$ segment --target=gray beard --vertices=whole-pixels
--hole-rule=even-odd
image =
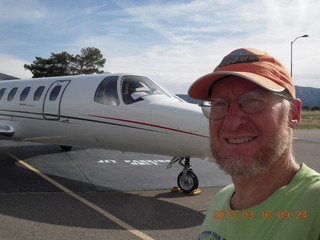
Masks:
[[[215,151],[214,147],[210,149],[212,149],[212,154],[216,162],[222,170],[233,177],[249,178],[258,174],[264,171],[267,167],[272,165],[280,159],[287,151],[285,151],[291,147],[291,137],[292,133],[287,124],[287,119],[281,119],[281,123],[278,130],[277,129],[273,135],[275,137],[270,144],[265,147],[254,156],[237,156],[230,158],[224,157],[223,153]]]

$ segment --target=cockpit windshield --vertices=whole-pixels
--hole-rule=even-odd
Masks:
[[[123,102],[126,104],[130,104],[143,100],[143,96],[144,97],[151,95],[161,94],[170,97],[167,93],[152,81],[149,78],[141,76],[132,76],[128,75],[130,76],[124,76],[122,79],[122,87],[121,87]]]

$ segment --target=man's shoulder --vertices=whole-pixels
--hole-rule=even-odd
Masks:
[[[291,185],[285,192],[285,196],[288,198],[295,199],[295,201],[288,201],[296,207],[313,208],[320,207],[320,175],[319,173],[303,164],[299,172],[300,176],[296,179],[296,183]]]
[[[302,164],[301,167],[300,171],[297,173],[301,175],[297,179],[299,183],[297,184],[301,190],[304,187],[311,190],[319,192],[320,190],[320,173],[310,168],[304,164]]]
[[[234,192],[234,188],[235,189],[233,184],[230,184],[224,187],[219,191],[217,195],[221,195],[230,194],[232,192]]]
[[[234,186],[235,185],[231,184],[229,185],[228,185],[219,191],[216,196],[215,195],[214,201],[227,201],[231,197],[234,192]]]
[[[320,176],[320,173],[315,170],[312,168],[311,168],[304,163],[301,164],[301,169],[303,169],[307,174],[308,175],[316,176]]]
[[[301,182],[301,189],[305,189],[305,190],[304,194],[307,195],[313,196],[313,198],[317,198],[319,201],[320,204],[320,174],[315,171],[311,169],[312,171],[308,172],[311,174],[306,175],[305,179]]]

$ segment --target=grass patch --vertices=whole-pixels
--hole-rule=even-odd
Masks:
[[[297,129],[303,129],[307,130],[314,129],[320,129],[320,111],[314,111],[306,112],[308,111],[303,111],[302,114],[302,119],[300,125]]]

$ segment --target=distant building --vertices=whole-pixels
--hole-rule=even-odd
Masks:
[[[6,74],[0,73],[0,80],[8,80],[19,79],[19,78],[12,76]]]

